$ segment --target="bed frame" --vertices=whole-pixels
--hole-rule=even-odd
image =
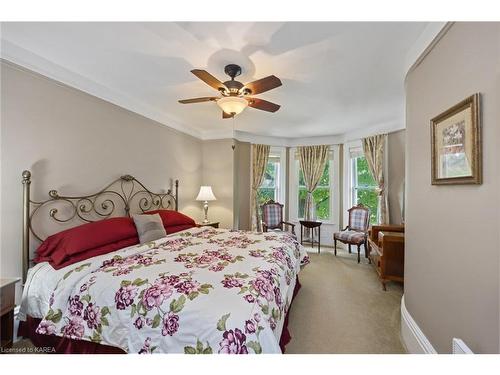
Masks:
[[[49,198],[43,201],[33,201],[30,195],[31,171],[26,170],[22,173],[23,195],[23,239],[22,243],[23,273],[23,285],[26,280],[27,272],[31,264],[30,253],[30,235],[34,236],[39,242],[43,241],[43,236],[36,232],[32,224],[35,216],[43,212],[42,208],[48,209],[49,219],[62,224],[70,225],[96,221],[115,216],[129,216],[135,213],[142,213],[146,211],[157,209],[173,209],[178,210],[178,180],[174,180],[174,192],[171,188],[164,192],[154,193],[134,177],[130,175],[124,175],[110,183],[101,190],[93,194],[77,196],[61,195],[55,189],[48,192]]]

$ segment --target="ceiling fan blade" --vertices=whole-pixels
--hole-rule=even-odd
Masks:
[[[223,90],[224,91],[229,91],[225,85],[219,80],[206,71],[204,70],[195,69],[190,71],[192,72],[192,73],[207,84],[213,88],[219,91]]]
[[[254,95],[262,93],[283,85],[280,79],[273,75],[270,76],[266,77],[246,84],[242,90],[248,89],[252,92],[250,94]]]
[[[186,104],[197,103],[201,102],[214,101],[218,98],[216,97],[201,97],[199,98],[195,98],[189,99],[179,100],[179,103]]]
[[[232,118],[233,116],[234,115],[228,114],[227,113],[223,111],[222,113],[222,117],[223,119]]]
[[[277,104],[261,99],[257,98],[245,98],[248,100],[249,104],[248,103],[249,106],[257,109],[266,111],[271,112],[275,112],[280,109],[281,106]]]

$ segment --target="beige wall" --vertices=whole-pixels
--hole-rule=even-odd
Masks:
[[[219,221],[222,228],[233,228],[233,209],[234,191],[233,187],[234,163],[234,157],[232,147],[233,143],[233,139],[223,139],[221,140],[210,140],[202,142],[202,184],[212,186],[212,190],[217,200],[209,203],[209,220],[214,221]],[[202,219],[201,213],[199,218]]]
[[[388,134],[388,186],[388,193],[390,217],[390,224],[401,224],[402,220],[402,211],[404,195],[405,167],[405,130],[398,131]]]
[[[1,62],[1,198],[2,202],[1,221],[1,276],[21,276],[22,191],[21,171],[29,168],[33,175],[32,198],[36,200],[46,199],[49,189],[58,189],[61,193],[74,194],[93,193],[115,178],[127,173],[135,176],[151,189],[161,190],[170,187],[172,179],[180,179],[179,196],[180,210],[194,217],[200,218],[200,205],[195,200],[201,181],[202,156],[201,141],[104,101],[8,63]]]
[[[233,200],[234,214],[233,212],[234,220],[233,226],[238,229],[245,230],[251,230],[250,207],[251,177],[251,143],[235,141],[234,160],[234,193]]]
[[[477,353],[499,353],[499,195],[500,190],[499,173],[500,157],[498,143],[500,139],[499,97],[500,93],[500,28],[498,23],[455,23],[417,67],[408,74],[406,83],[407,107],[407,177],[406,181],[407,197],[406,223],[405,298],[407,309],[438,352],[450,353],[452,336],[461,338]],[[475,92],[481,92],[483,100],[483,163],[484,181],[482,185],[431,186],[430,119]]]

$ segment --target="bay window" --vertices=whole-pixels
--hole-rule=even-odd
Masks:
[[[316,220],[332,224],[337,223],[339,206],[338,186],[339,180],[337,172],[338,168],[338,146],[330,146],[329,155],[319,182],[312,195],[316,210]],[[290,149],[290,185],[289,196],[290,208],[289,212],[291,220],[297,221],[304,219],[304,210],[307,191],[296,148]]]
[[[350,193],[350,206],[362,204],[370,209],[370,223],[374,224],[377,223],[378,197],[377,185],[373,178],[361,147],[356,147],[349,150],[350,158],[349,157]]]
[[[327,221],[331,219],[331,195],[332,191],[330,181],[330,160],[328,160],[323,171],[321,178],[316,188],[313,193],[313,199],[316,209],[316,219],[321,220],[325,220]],[[305,185],[303,173],[300,167],[298,159],[295,164],[299,174],[298,204],[298,218],[304,218],[304,210],[307,193],[307,189]]]

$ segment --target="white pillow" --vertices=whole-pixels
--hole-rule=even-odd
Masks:
[[[159,239],[165,237],[167,234],[163,225],[163,223],[159,214],[155,214],[151,215],[134,215],[133,218],[138,234],[139,240],[141,244]]]

